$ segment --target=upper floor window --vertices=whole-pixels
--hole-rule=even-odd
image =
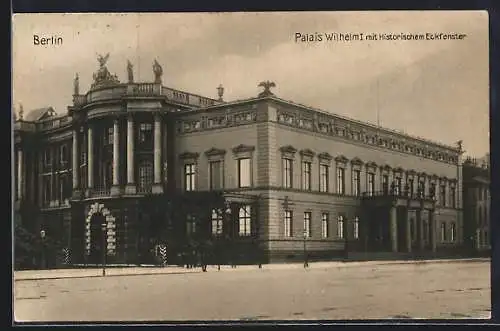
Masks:
[[[436,183],[431,183],[430,187],[429,194],[432,199],[435,199],[436,197],[437,192],[436,191]]]
[[[397,195],[401,194],[402,188],[402,179],[400,177],[396,177],[395,180],[395,194]]]
[[[288,210],[285,210],[284,215],[284,236],[287,237],[292,237],[292,221],[293,215],[292,211]]]
[[[143,144],[152,144],[153,140],[153,132],[152,124],[150,123],[140,123],[139,128],[139,142]]]
[[[352,175],[353,173],[353,195],[358,196],[360,195],[360,189],[361,191],[360,182],[360,170],[353,170]]]
[[[419,181],[418,186],[418,194],[420,198],[421,196],[421,198],[425,196],[425,184],[423,180],[421,181]]]
[[[149,161],[141,161],[139,165],[139,188],[144,189],[149,189],[153,183],[153,166],[151,162]]]
[[[450,193],[451,207],[456,208],[456,189],[455,187],[451,187],[450,189]]]
[[[103,141],[104,145],[112,145],[113,143],[113,126],[109,127],[108,126],[105,130],[104,138]]]
[[[239,235],[242,236],[250,236],[251,234],[251,206],[249,205],[244,205],[239,208]]]
[[[370,196],[374,194],[375,190],[375,174],[373,173],[368,173],[368,178],[367,176],[368,184],[368,193]]]
[[[302,188],[305,190],[311,190],[311,172],[312,166],[311,162],[305,161],[303,161],[302,164],[302,173],[303,179]]]
[[[44,163],[46,166],[50,166],[52,163],[51,151],[50,148],[46,148],[44,152]]]
[[[329,166],[325,164],[320,164],[320,192],[329,192]]]
[[[440,188],[440,203],[442,206],[446,206],[446,187],[445,185],[441,185]]]
[[[112,184],[112,176],[113,176],[112,172],[113,166],[111,161],[108,161],[104,163],[103,174],[103,179],[102,177],[104,189],[105,188],[110,188]],[[139,168],[140,180],[141,178],[141,168]]]
[[[409,196],[413,196],[414,188],[414,182],[413,178],[409,178],[407,181],[408,189],[408,194]]]
[[[284,158],[282,159],[283,165],[283,184],[284,188],[292,188],[293,184],[293,160],[288,158]]]
[[[185,187],[185,191],[192,191],[196,190],[196,164],[194,163],[189,163],[184,165],[184,169]]]
[[[209,172],[210,188],[211,190],[215,190],[222,189],[223,187],[223,161],[219,160],[209,161]]]
[[[68,156],[67,147],[64,143],[60,148],[60,162],[62,167],[65,167],[68,163]]]
[[[387,175],[383,175],[382,178],[382,189],[384,194],[388,194],[389,188],[389,176]]]
[[[345,169],[343,168],[337,167],[337,193],[340,194],[345,194]]]
[[[239,159],[238,160],[238,187],[242,188],[243,187],[250,187],[251,185],[251,159],[249,158],[241,158]]]

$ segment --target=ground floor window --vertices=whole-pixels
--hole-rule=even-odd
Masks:
[[[251,234],[251,208],[248,204],[239,208],[239,235],[242,236],[250,236]]]
[[[344,219],[343,215],[339,215],[338,217],[337,224],[337,237],[340,239],[344,238]]]
[[[322,225],[322,238],[327,238],[328,236],[329,229],[328,228],[328,221],[329,217],[328,213],[322,213],[321,221]]]
[[[292,235],[292,211],[288,210],[287,209],[284,213],[284,233],[285,237],[291,237]]]
[[[441,224],[441,241],[443,242],[447,241],[446,228],[446,224],[447,223],[443,222]]]
[[[359,218],[356,216],[354,219],[354,237],[355,239],[359,239]]]
[[[450,239],[453,243],[456,239],[456,225],[457,224],[453,223],[451,225],[451,235]]]
[[[212,235],[218,236],[222,234],[223,230],[223,217],[222,210],[218,209],[213,209],[212,212]]]

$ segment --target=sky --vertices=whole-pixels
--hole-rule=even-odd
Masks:
[[[453,146],[460,139],[467,154],[479,157],[489,152],[489,108],[488,17],[486,11],[412,11],[372,12],[200,13],[63,14],[14,14],[13,19],[13,106],[23,105],[25,111],[52,105],[58,114],[65,114],[72,99],[74,76],[79,73],[80,93],[87,92],[92,82],[92,75],[98,68],[97,55],[111,53],[106,67],[122,81],[127,79],[126,63],[129,59],[134,65],[135,81],[153,81],[152,63],[156,58],[163,68],[163,85],[217,99],[217,85],[225,86],[224,100],[228,101],[256,97],[261,90],[257,85],[266,79],[275,82],[274,92],[278,97],[355,119],[368,122]],[[466,34],[462,40],[391,40],[326,41],[325,34],[335,33],[357,34],[444,33]],[[62,45],[34,45],[34,34],[43,37],[59,36],[63,38]],[[296,33],[323,35],[322,41],[296,42]]]

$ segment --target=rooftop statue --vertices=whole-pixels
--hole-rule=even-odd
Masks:
[[[99,63],[100,67],[100,69],[105,68],[106,63],[109,58],[109,53],[107,53],[107,54],[103,56],[100,54],[98,54],[98,59],[97,59]]]
[[[260,97],[271,96],[275,95],[270,91],[270,88],[275,87],[276,87],[276,84],[274,82],[268,81],[263,81],[257,86],[265,88],[263,89],[265,90],[258,95]]]
[[[127,61],[127,65],[128,81],[129,83],[133,83],[134,82],[133,71],[133,67],[132,63],[128,60]]]
[[[100,54],[97,55],[97,60],[99,64],[99,68],[96,74],[95,72],[93,76],[94,81],[91,87],[95,87],[103,85],[117,84],[120,82],[119,81],[116,75],[112,75],[108,70],[106,66],[106,64],[109,58],[109,53],[105,54],[104,56]]]
[[[162,78],[163,70],[161,65],[160,65],[156,59],[155,58],[153,65],[153,71],[155,78],[154,82],[157,83],[162,83]]]
[[[79,95],[79,76],[77,72],[74,79],[74,90],[73,95]]]

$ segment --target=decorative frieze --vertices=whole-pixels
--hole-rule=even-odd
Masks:
[[[457,164],[459,158],[452,152],[444,152],[440,146],[432,147],[422,142],[417,141],[413,142],[407,141],[412,137],[405,137],[395,132],[388,132],[384,129],[368,127],[360,123],[352,123],[347,120],[334,117],[334,115],[330,115],[314,112],[311,110],[307,112],[301,111],[294,111],[290,109],[278,109],[276,113],[276,119],[278,123],[345,139],[357,141],[364,144],[373,145],[404,153],[420,156],[442,162]]]

